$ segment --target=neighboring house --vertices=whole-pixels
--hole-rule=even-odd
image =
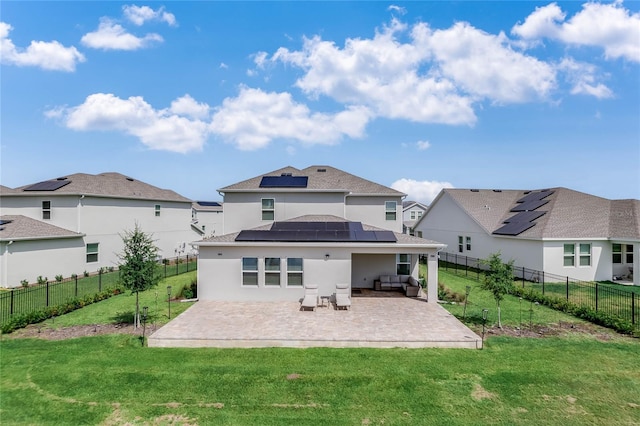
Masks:
[[[57,263],[57,271],[48,274],[68,276],[86,271],[93,272],[102,267],[116,266],[123,247],[121,235],[127,230],[132,230],[137,223],[144,232],[151,234],[160,250],[160,256],[167,258],[191,253],[192,249],[189,243],[200,236],[191,226],[192,202],[171,190],[161,189],[118,173],[103,173],[95,175],[79,173],[13,189],[0,187],[0,203],[2,216],[23,217],[6,225],[5,231],[0,231],[0,240],[2,244],[2,269],[0,287],[17,287],[23,279],[34,283],[37,276],[47,274],[43,265],[59,255],[59,249],[72,254],[63,261]],[[25,255],[17,256],[20,238],[31,238],[30,247],[38,251],[39,262],[25,261]],[[25,229],[19,226],[25,218],[36,221],[40,230],[36,235],[17,232],[14,239],[6,232],[14,228]],[[67,237],[82,241],[82,252],[69,252]],[[54,228],[63,230],[65,241],[58,249],[54,245],[62,240]]]
[[[224,219],[222,202],[210,201],[196,201],[192,203],[192,226],[204,237],[209,237],[223,234]]]
[[[427,210],[428,206],[415,201],[403,201],[403,233],[416,236],[421,237],[421,235],[415,233],[415,225],[421,218]]]
[[[348,283],[353,288],[372,288],[381,274],[408,274],[418,277],[418,262],[420,255],[428,258],[428,286],[429,302],[437,301],[437,251],[444,249],[444,244],[402,234],[401,205],[404,194],[392,189],[327,166],[313,166],[302,170],[287,167],[220,189],[224,196],[225,234],[194,243],[199,247],[198,276],[198,295],[201,300],[258,301],[298,300],[303,296],[305,283],[318,284],[320,295],[331,296],[337,283]]]
[[[640,200],[610,200],[560,187],[548,189],[527,191],[515,190],[444,189],[440,192],[423,217],[416,225],[416,232],[421,232],[425,236],[446,243],[450,252],[478,258],[487,258],[490,254],[500,251],[505,261],[513,259],[516,265],[557,275],[583,280],[633,279],[634,285],[640,285],[640,278],[638,272],[640,257]]]

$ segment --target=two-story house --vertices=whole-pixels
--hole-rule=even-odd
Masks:
[[[0,187],[0,203],[2,224],[0,228],[1,287],[18,287],[21,281],[35,282],[37,276],[52,278],[57,275],[69,276],[87,271],[92,273],[102,267],[116,266],[123,247],[122,236],[126,230],[132,230],[137,223],[144,232],[152,234],[161,256],[167,258],[189,254],[193,251],[189,242],[201,237],[191,226],[192,201],[172,191],[159,188],[118,173],[103,173],[95,175],[78,173],[13,189]]]
[[[425,205],[416,201],[403,201],[403,232],[412,235],[422,237],[414,231],[415,225],[421,218],[429,207]]]
[[[312,166],[301,170],[293,167],[286,167],[219,189],[224,198],[224,234],[193,243],[199,247],[198,281],[198,296],[202,300],[257,301],[296,300],[302,297],[304,284],[317,284],[321,295],[331,295],[338,283],[349,283],[352,289],[374,287],[374,281],[382,274],[405,274],[417,277],[419,256],[426,256],[429,264],[427,282],[430,303],[437,300],[437,252],[445,248],[443,244],[402,234],[402,200],[406,194],[328,166]]]
[[[513,258],[515,265],[557,276],[589,281],[614,280],[626,280],[640,286],[638,270],[640,266],[640,200],[611,200],[561,187],[537,190],[443,189],[415,227],[415,231],[448,244],[448,252],[478,258],[487,258],[490,254],[500,251],[505,262]],[[552,280],[552,276],[546,276],[545,280]]]

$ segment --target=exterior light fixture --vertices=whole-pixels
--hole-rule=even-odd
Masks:
[[[325,260],[329,260],[330,254],[328,253],[326,254],[325,255]]]
[[[483,322],[482,341],[482,348],[484,347],[484,343],[485,329],[486,322],[488,314],[488,309],[483,309],[482,314]]]

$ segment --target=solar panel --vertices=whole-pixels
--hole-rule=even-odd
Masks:
[[[548,200],[540,199],[542,200],[533,200],[518,204],[513,208],[509,211],[514,212],[531,211],[536,209],[548,203],[550,201]]]
[[[535,220],[544,215],[547,211],[522,211],[511,217],[505,220],[504,223],[527,222],[531,222]]]
[[[0,226],[8,224],[12,222],[11,220],[0,220]]]
[[[197,201],[196,203],[201,206],[208,207],[220,207],[222,203],[218,202],[202,201]]]
[[[375,234],[377,242],[397,242],[397,240],[393,232],[391,231],[369,231],[367,232],[372,232]]]
[[[519,203],[525,203],[525,202],[541,200],[553,194],[554,192],[555,191],[550,191],[548,190],[546,191],[530,192],[525,196],[518,200],[516,201]]]
[[[493,234],[502,235],[515,236],[534,226],[535,226],[535,222],[511,222],[513,223],[508,223],[493,232]]]
[[[24,191],[54,191],[67,185],[72,182],[68,180],[52,180],[50,181],[45,181],[34,184],[24,189]]]
[[[392,231],[363,231],[361,222],[275,222],[269,230],[244,230],[239,233],[234,241],[255,242],[396,242],[397,240]]]
[[[294,176],[284,175],[282,176],[264,176],[261,180],[259,187],[264,188],[306,188],[308,183],[308,176]]]

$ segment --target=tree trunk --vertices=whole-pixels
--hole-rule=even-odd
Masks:
[[[135,329],[139,328],[140,324],[139,317],[139,293],[140,292],[136,291],[136,308],[134,320],[134,327]]]
[[[498,325],[500,329],[502,329],[501,318],[501,311],[499,301],[497,305],[498,321]]]

